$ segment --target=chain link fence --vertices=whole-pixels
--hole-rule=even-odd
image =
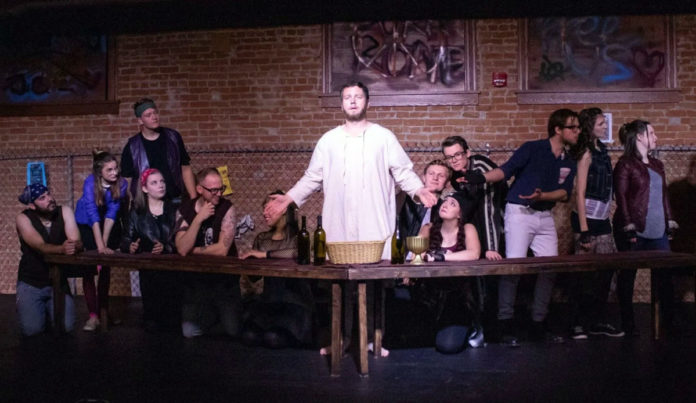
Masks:
[[[262,217],[262,203],[267,194],[277,189],[288,190],[302,175],[310,160],[312,148],[282,148],[264,149],[189,149],[194,172],[206,167],[227,166],[233,193],[228,197],[235,204],[238,220],[248,214],[255,224],[255,229],[244,234],[237,241],[238,248],[243,251],[249,248],[256,234],[267,229]],[[91,171],[91,155],[86,153],[75,153],[68,150],[52,150],[34,154],[0,155],[0,180],[5,191],[0,197],[0,201],[6,208],[1,211],[0,236],[5,247],[0,252],[0,293],[15,293],[17,266],[20,258],[19,245],[14,223],[16,215],[23,207],[17,200],[17,196],[26,183],[26,169],[29,162],[44,161],[49,186],[59,204],[73,206],[82,193],[82,183]],[[664,147],[657,150],[657,156],[664,162],[668,183],[686,176],[690,160],[696,156],[696,146]],[[559,203],[554,210],[554,214],[559,235],[560,254],[572,254],[572,231],[569,224],[573,202]],[[420,175],[429,161],[441,158],[439,144],[403,144],[413,162],[415,171]],[[316,226],[316,216],[321,213],[322,195],[319,191],[309,199],[298,211],[298,215],[306,215],[310,234]],[[126,271],[117,270],[112,275],[111,294],[116,295],[131,295],[130,278]],[[646,302],[650,300],[650,276],[646,270],[640,270],[636,282],[635,301]],[[499,165],[504,162],[513,154],[514,148],[479,148],[471,151],[487,156]],[[693,281],[683,278],[678,281],[677,290],[687,300],[693,301]],[[610,153],[615,163],[621,154],[620,147],[610,147]],[[560,286],[556,299],[564,299],[563,290]],[[120,155],[121,149],[110,149],[114,154]]]

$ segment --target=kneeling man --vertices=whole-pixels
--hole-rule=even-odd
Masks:
[[[223,256],[236,256],[236,249],[234,245],[235,225],[235,209],[230,201],[221,197],[225,189],[219,172],[214,168],[205,168],[196,175],[198,198],[183,202],[177,213],[177,225],[175,242],[178,253],[184,256],[189,254]],[[187,274],[188,281],[186,285],[182,313],[182,332],[185,337],[194,337],[203,334],[217,323],[221,324],[225,332],[232,337],[239,334],[241,302],[238,275],[204,274]]]
[[[53,320],[53,291],[49,274],[49,266],[42,257],[46,254],[62,254],[71,255],[82,249],[82,245],[72,209],[66,206],[59,206],[47,188],[41,184],[36,183],[26,187],[19,197],[19,201],[28,207],[16,217],[16,225],[22,254],[19,264],[16,292],[16,301],[20,327],[22,334],[29,337],[45,331],[47,315]],[[74,328],[75,318],[74,302],[64,277],[60,282],[65,294],[65,306],[64,329],[69,332]]]

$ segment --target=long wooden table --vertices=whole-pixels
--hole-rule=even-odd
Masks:
[[[338,375],[340,371],[340,361],[342,354],[341,318],[342,298],[342,283],[348,280],[348,265],[335,265],[329,264],[321,266],[299,265],[291,259],[251,259],[243,260],[228,257],[204,256],[155,255],[146,253],[134,255],[119,253],[109,255],[99,254],[94,250],[71,256],[63,255],[46,255],[45,259],[51,266],[51,275],[54,297],[54,332],[63,333],[64,298],[61,286],[61,265],[79,266],[83,265],[87,266],[100,265],[131,270],[152,270],[241,275],[256,275],[274,277],[328,280],[332,282],[332,298],[331,375]],[[107,320],[105,312],[100,312],[102,329],[106,329]],[[366,358],[364,367],[360,373],[367,374]],[[359,319],[360,323],[366,323],[366,316]],[[363,356],[367,357],[367,350]]]
[[[59,255],[46,255],[46,261],[50,263],[54,289],[55,329],[61,332],[64,299],[60,285],[60,265],[100,265],[130,269],[176,271],[204,273],[241,274],[275,277],[329,280],[332,284],[331,343],[331,375],[338,375],[340,371],[340,360],[343,352],[342,341],[342,284],[348,281],[358,281],[359,370],[362,375],[368,375],[367,314],[366,282],[371,281],[406,278],[457,277],[499,275],[521,275],[545,272],[581,272],[586,271],[645,268],[658,269],[677,267],[696,267],[696,255],[692,254],[656,251],[623,252],[605,255],[571,255],[552,257],[515,258],[498,261],[480,260],[464,262],[433,262],[420,265],[392,265],[386,261],[374,264],[348,265],[337,265],[329,264],[322,266],[300,265],[289,259],[257,259],[240,260],[235,258],[144,254],[133,255],[117,253],[112,255],[100,255],[92,251],[73,256]],[[374,357],[380,357],[383,326],[383,301],[378,297],[375,324]],[[659,300],[652,280],[653,330],[655,338],[659,338]]]
[[[348,280],[358,280],[360,284],[372,280],[411,278],[460,277],[499,275],[521,275],[548,272],[583,272],[603,270],[642,269],[663,269],[679,267],[696,267],[696,254],[680,253],[664,251],[637,251],[633,252],[621,252],[610,254],[590,254],[543,257],[510,258],[498,261],[484,260],[461,262],[429,262],[422,265],[395,265],[387,264],[365,265],[351,265],[348,269]],[[653,336],[656,341],[660,336],[659,294],[657,292],[655,278],[651,277],[652,326]],[[381,349],[382,321],[383,315],[378,314],[375,328],[374,353],[377,358]],[[359,293],[361,299],[364,287]],[[696,293],[696,280],[693,288]]]

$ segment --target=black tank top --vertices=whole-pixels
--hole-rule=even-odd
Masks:
[[[31,247],[19,236],[20,246],[22,256],[19,263],[18,276],[18,280],[38,288],[46,287],[51,285],[49,274],[49,265],[45,262],[42,254]],[[22,213],[28,217],[32,225],[41,236],[46,243],[54,245],[60,245],[67,239],[62,212],[62,207],[58,206],[50,220],[51,222],[50,233],[43,225],[38,214],[33,209],[26,209]]]
[[[202,222],[194,246],[198,247],[211,245],[218,242],[223,219],[228,210],[233,206],[229,200],[220,198],[220,202],[215,208],[215,214]],[[179,211],[186,222],[191,223],[196,215],[195,204],[198,199],[188,200],[181,204]],[[234,241],[228,252],[227,256],[237,256],[237,250]]]

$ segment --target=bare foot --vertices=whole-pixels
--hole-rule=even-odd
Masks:
[[[389,356],[390,352],[389,350],[383,347],[382,346],[380,353],[380,357],[385,358]],[[368,351],[369,351],[374,353],[374,344],[371,342],[372,343],[368,343]]]
[[[319,351],[320,355],[324,356],[331,355],[331,351],[332,345],[327,345],[329,346],[321,347]],[[342,349],[344,354],[349,349],[351,344],[350,340],[344,339],[342,343],[341,344]]]

